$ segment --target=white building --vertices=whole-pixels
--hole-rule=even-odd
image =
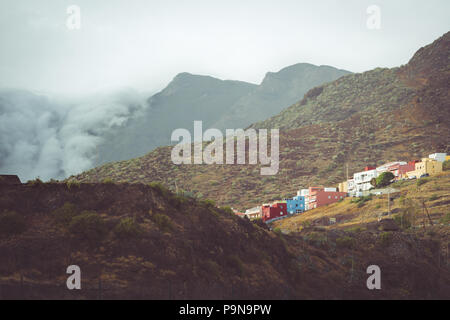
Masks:
[[[309,203],[309,189],[302,189],[298,191],[297,192],[297,196],[301,196],[305,197],[305,211],[308,210],[309,210],[308,201]]]
[[[356,185],[354,179],[351,179],[347,180],[347,191],[350,196],[354,196],[356,191]]]
[[[395,162],[390,162],[382,165],[376,168],[376,169],[379,175],[380,174],[383,172],[385,172],[389,171],[389,168],[395,165],[406,165],[407,163],[408,162],[400,161],[393,161]]]
[[[374,186],[370,183],[372,179],[377,177],[379,172],[375,169],[371,169],[373,170],[361,171],[363,172],[354,173],[353,178],[355,186],[354,191],[356,193],[369,190]]]
[[[262,216],[262,209],[259,205],[258,207],[254,207],[246,210],[244,214],[250,219],[254,219],[261,218]]]
[[[445,162],[447,154],[445,153],[433,153],[435,154],[430,154],[429,157],[430,158],[440,162]]]

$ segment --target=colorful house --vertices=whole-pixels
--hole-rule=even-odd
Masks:
[[[290,214],[294,214],[301,213],[305,211],[305,197],[300,195],[298,195],[290,199],[286,199],[287,208],[287,212]]]
[[[265,222],[271,222],[282,218],[287,217],[287,204],[284,202],[276,202],[272,204],[266,204],[262,206],[262,220]]]
[[[432,153],[434,154],[430,154],[429,157],[431,159],[433,159],[437,161],[442,162],[446,161],[447,154],[445,153]]]
[[[262,211],[261,206],[257,206],[246,210],[245,213],[245,214],[250,220],[257,219],[262,217]]]
[[[335,188],[311,187],[309,189],[309,194],[306,198],[307,205],[309,210],[312,209],[323,206],[333,203],[337,202],[343,199],[347,196],[347,192],[340,192]]]
[[[338,184],[338,191],[342,192],[351,193],[354,191],[355,187],[354,179],[349,179],[346,181],[344,181]]]
[[[419,162],[415,163],[415,170],[413,171],[407,172],[408,179],[409,178],[419,178],[425,175],[434,175],[439,173],[443,171],[443,162],[438,161],[430,158],[421,158],[423,159]]]
[[[373,167],[366,167],[364,171],[360,172],[354,173],[353,178],[355,184],[354,193],[358,194],[357,193],[369,190],[374,186],[370,183],[372,179],[377,177],[378,175],[378,171]]]
[[[398,169],[398,176],[396,176],[396,179],[403,179],[407,178],[407,173],[415,170],[415,164],[421,161],[419,160],[412,160],[414,161],[410,161],[405,165],[400,165]]]

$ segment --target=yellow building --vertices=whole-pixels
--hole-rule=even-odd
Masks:
[[[338,184],[338,188],[339,192],[348,192],[348,183],[349,182],[346,181],[342,182]]]
[[[450,155],[447,155],[445,160],[447,161],[450,160]]]
[[[415,170],[413,171],[407,172],[408,179],[409,178],[413,177],[420,178],[423,174],[433,175],[437,174],[443,171],[443,167],[442,164],[444,163],[428,158],[422,158],[421,162],[417,162],[415,165]]]

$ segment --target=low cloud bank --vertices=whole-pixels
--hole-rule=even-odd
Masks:
[[[97,146],[102,143],[106,134],[121,126],[132,117],[139,116],[145,105],[141,95],[131,90],[124,90],[111,94],[103,94],[84,98],[78,101],[55,102],[46,97],[19,90],[0,90],[0,174],[17,174],[23,182],[38,177],[43,180],[56,179],[61,179],[88,169],[97,164]]]

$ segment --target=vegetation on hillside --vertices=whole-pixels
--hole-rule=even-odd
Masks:
[[[171,160],[171,147],[161,147],[140,158],[107,164],[68,179],[84,182],[99,182],[106,178],[110,178],[117,182],[147,183],[158,180],[173,191],[181,189],[200,197],[213,199],[220,205],[227,205],[242,210],[275,199],[294,194],[299,188],[314,185],[333,186],[346,179],[347,163],[349,174],[360,171],[367,165],[380,165],[388,161],[417,159],[427,154],[447,149],[450,138],[450,123],[444,119],[450,119],[448,88],[450,69],[448,58],[450,34],[446,34],[432,44],[418,51],[407,65],[392,69],[377,69],[360,74],[351,74],[312,90],[305,95],[304,99],[276,116],[253,126],[257,128],[280,128],[280,166],[278,174],[271,176],[260,176],[260,165],[174,165]]]

